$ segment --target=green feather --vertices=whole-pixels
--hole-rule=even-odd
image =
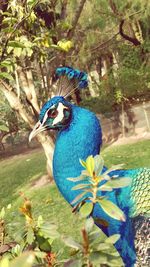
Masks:
[[[150,216],[150,169],[144,168],[142,168],[138,173],[133,176],[132,184],[131,189],[131,198],[133,201],[134,205],[132,209],[131,210],[131,217],[134,217],[139,215]]]

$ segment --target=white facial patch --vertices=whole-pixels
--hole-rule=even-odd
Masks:
[[[48,109],[44,116],[42,123],[43,126],[46,121],[48,117],[48,113],[49,111]],[[56,106],[54,105],[51,107],[51,109]]]
[[[57,123],[62,121],[64,117],[64,112],[63,111],[65,107],[64,106],[62,103],[59,103],[57,108],[58,114],[56,118],[54,119],[52,124],[53,126],[57,124]]]

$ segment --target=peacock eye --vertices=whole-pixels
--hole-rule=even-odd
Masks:
[[[49,110],[47,114],[49,118],[55,118],[58,114],[58,113],[57,109],[52,109],[54,110]]]

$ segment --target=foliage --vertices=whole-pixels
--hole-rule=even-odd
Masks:
[[[0,266],[5,267],[9,267],[24,266],[22,267],[37,266],[49,267],[56,266],[100,266],[104,264],[107,266],[123,266],[123,263],[118,253],[114,247],[114,243],[119,239],[120,235],[114,235],[107,237],[98,227],[94,225],[94,221],[91,217],[86,220],[81,232],[82,238],[81,242],[76,241],[71,237],[62,236],[57,232],[56,225],[43,221],[41,214],[37,219],[33,218],[32,212],[31,201],[22,195],[24,199],[24,202],[19,211],[25,216],[25,227],[21,230],[20,235],[20,242],[13,241],[13,246],[5,245],[4,239],[0,249],[2,255],[4,254],[0,262]],[[62,239],[65,245],[72,249],[71,253],[68,260],[67,258],[59,260],[58,255],[62,252],[54,253],[53,250],[53,241],[57,238]],[[4,220],[5,214],[5,210],[3,207],[0,214],[0,220]],[[11,208],[10,204],[7,208]],[[3,233],[7,230],[3,229]],[[6,226],[7,224],[6,220],[5,222]],[[2,233],[2,227],[1,230]]]
[[[0,103],[0,130],[3,131],[10,132],[17,131],[18,129],[18,121],[16,116],[12,111],[10,107],[4,98],[2,94],[0,94],[1,98]]]
[[[18,266],[33,266],[33,262],[36,262],[37,267],[39,263],[42,266],[51,266],[53,253],[51,251],[51,246],[54,239],[58,238],[59,234],[58,233],[55,225],[48,222],[44,222],[42,216],[39,216],[37,220],[34,219],[32,213],[31,201],[22,195],[24,199],[24,204],[20,207],[20,211],[25,217],[25,226],[20,233],[20,241],[19,243],[15,241],[14,245],[11,250],[9,247],[8,250],[4,251],[6,255],[2,260],[0,266],[9,266],[13,267]],[[2,207],[1,216],[4,220],[4,215],[5,209]],[[7,257],[7,251],[10,252]],[[3,243],[2,245],[1,249],[3,247]],[[11,259],[11,263],[9,262]]]
[[[13,112],[7,101],[4,97],[0,91],[0,99],[1,97],[0,104],[0,141],[2,145],[5,136],[5,142],[9,143],[7,144],[15,145],[18,138],[19,142],[20,143],[21,143],[19,139],[20,138],[19,133],[20,135],[19,131],[22,132],[20,131],[24,132],[27,131],[28,127],[27,127],[26,123],[23,122],[18,115]]]
[[[121,167],[121,165],[115,166],[104,172],[103,171],[104,165],[104,161],[100,155],[96,155],[95,157],[89,156],[86,161],[80,160],[81,165],[86,169],[82,171],[81,176],[74,178],[66,178],[75,183],[79,183],[71,189],[74,190],[82,190],[80,194],[72,201],[72,205],[76,204],[73,209],[75,211],[79,209],[82,216],[86,217],[90,215],[91,217],[94,210],[94,205],[99,204],[104,211],[110,216],[118,220],[125,221],[125,216],[121,210],[113,203],[106,198],[106,197],[101,194],[101,192],[106,191],[111,191],[116,188],[124,187],[130,185],[132,179],[128,178],[123,178],[111,177],[110,179],[109,173],[118,168],[119,170]],[[102,219],[104,218],[99,218]]]
[[[66,60],[66,64],[78,65],[82,68],[87,69],[89,72],[95,68],[98,72],[101,83],[99,85],[100,93],[100,101],[105,90],[105,99],[109,92],[112,96],[115,90],[120,90],[128,97],[147,92],[149,88],[149,62],[148,58],[150,46],[148,32],[149,18],[148,14],[149,6],[144,2],[140,0],[133,3],[126,1],[123,3],[119,1],[94,0],[93,2],[86,1],[79,19],[79,25],[76,25],[76,32],[72,38],[69,38],[69,32],[72,28],[75,15],[74,12],[78,7],[78,1],[67,3],[60,1],[51,2],[45,1],[27,1],[24,3],[16,0],[9,3],[7,12],[2,12],[3,17],[0,36],[1,48],[1,60],[0,64],[2,69],[1,78],[6,78],[12,80],[12,76],[17,81],[13,71],[22,65],[26,58],[26,65],[34,69],[34,73],[40,72],[36,67],[41,65],[45,76],[48,75],[50,80],[54,70],[52,67],[52,73],[47,74],[50,70],[46,68],[45,63],[51,62],[51,67],[60,64],[62,59]],[[136,37],[138,34],[142,37],[141,45],[135,47],[125,40],[121,39],[118,32],[115,38],[111,40],[110,36],[115,35],[121,19],[125,19],[126,23],[124,31],[129,35],[131,31]],[[103,75],[100,74],[105,63],[107,66],[107,76],[108,82],[103,84]],[[44,92],[40,90],[40,102],[45,94],[46,97],[48,88],[44,88]],[[40,82],[44,78],[34,74],[34,77]],[[38,89],[35,94],[39,94]],[[113,56],[116,58],[114,62]],[[111,6],[111,1],[114,7]],[[101,4],[101,11],[99,7]]]
[[[119,239],[119,235],[113,235],[109,237],[107,237],[95,224],[94,226],[94,221],[91,216],[90,218],[86,219],[86,221],[83,229],[82,230],[82,241],[81,243],[77,242],[71,238],[64,238],[64,240],[65,244],[73,249],[72,254],[74,254],[73,260],[70,260],[66,262],[65,266],[89,266],[93,267],[106,265],[107,266],[123,266],[123,263],[118,253],[115,249],[113,245]]]
[[[114,167],[102,174],[103,164],[103,159],[98,155],[94,157],[90,156],[85,161],[81,160],[80,161],[85,170],[81,172],[81,176],[76,178],[67,178],[74,182],[86,180],[90,183],[80,183],[72,188],[73,190],[82,189],[83,191],[82,196],[80,195],[74,200],[72,204],[79,202],[74,208],[75,210],[79,209],[81,216],[87,218],[81,231],[82,241],[78,242],[71,237],[62,236],[58,233],[56,225],[49,222],[44,221],[41,215],[36,219],[33,215],[32,210],[32,204],[30,200],[21,193],[21,197],[23,198],[23,203],[20,208],[20,212],[25,216],[25,224],[13,242],[13,247],[5,245],[5,236],[4,234],[1,250],[4,255],[0,264],[9,267],[14,267],[18,264],[21,264],[26,267],[29,262],[29,266],[66,266],[89,266],[93,267],[106,265],[107,266],[123,266],[123,263],[118,253],[113,245],[115,244],[120,237],[120,235],[114,235],[107,237],[98,227],[94,225],[94,220],[91,218],[95,203],[99,203],[102,209],[109,215],[118,220],[125,220],[123,213],[120,209],[111,202],[98,195],[98,191],[110,191],[114,188],[118,188],[126,186],[130,183],[127,178],[117,179],[109,179],[109,172],[115,169]],[[53,244],[54,240],[60,238],[66,245],[73,249],[71,255],[67,258],[59,260],[58,256],[62,252],[53,253]],[[6,233],[6,227],[7,223],[5,219],[6,208],[2,208],[0,215],[0,220],[3,221],[4,229],[1,228],[1,232]],[[85,192],[89,191],[92,195],[85,198]],[[9,204],[6,209],[12,209]],[[105,179],[106,183],[102,185],[101,184]]]
[[[66,21],[61,21],[60,16],[61,16],[60,11],[61,12],[59,4],[53,4],[46,1],[26,1],[26,3],[22,3],[22,1],[16,0],[9,3],[7,12],[1,12],[3,17],[2,21],[0,37],[1,48],[0,50],[1,58],[0,62],[0,66],[3,70],[0,75],[0,79],[5,79],[11,80],[16,79],[14,72],[19,66],[23,66],[23,60],[27,59],[26,64],[30,66],[33,60],[33,68],[37,69],[35,64],[45,64],[46,61],[51,59],[55,56],[53,52],[57,52],[57,50],[60,50],[60,54],[64,52],[69,52],[73,46],[73,42],[67,38],[66,39],[60,36],[62,35],[61,31],[67,31],[71,28],[71,24]]]
[[[53,84],[55,80],[55,68],[63,64],[66,58],[73,49],[74,45],[72,38],[85,2],[83,0],[75,4],[76,12],[72,16],[70,21],[67,11],[67,7],[70,5],[65,1],[49,1],[45,0],[35,1],[27,1],[13,0],[6,3],[2,2],[0,5],[0,47],[0,89],[9,103],[9,104],[15,113],[15,121],[19,117],[25,122],[28,127],[33,128],[35,121],[37,121],[38,115],[41,107],[45,103],[45,99],[50,98],[53,93]],[[53,135],[52,137],[45,132],[37,136],[38,141],[41,143],[47,157],[47,169],[51,178],[52,176],[52,167],[51,163],[54,145]],[[47,135],[47,139],[39,137]],[[12,137],[8,139],[12,141]]]
[[[80,104],[82,105],[80,106],[87,108],[92,111],[98,114],[105,114],[106,117],[107,115],[107,113],[111,113],[112,111],[112,105],[111,107],[110,103],[113,105],[115,103],[114,96],[110,94],[107,97],[107,99],[105,95],[100,97],[87,97],[82,100]]]

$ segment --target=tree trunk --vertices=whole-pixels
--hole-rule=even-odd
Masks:
[[[35,123],[33,117],[29,115],[24,107],[21,102],[17,95],[13,90],[13,88],[2,80],[0,80],[1,86],[2,84],[1,89],[9,103],[13,110],[14,110],[19,113],[20,117],[29,125],[32,130],[33,128]],[[47,170],[51,180],[52,180],[52,160],[53,156],[54,144],[53,139],[45,132],[41,133],[36,137],[41,144],[44,150],[47,160]]]
[[[38,140],[41,144],[44,150],[47,160],[47,172],[50,178],[50,181],[53,181],[53,176],[52,165],[53,155],[54,147],[54,143],[52,139],[47,133],[43,132],[43,133],[38,134],[37,138]]]
[[[34,110],[36,114],[37,113],[38,114],[40,110],[39,107],[36,94],[35,89],[32,73],[30,69],[29,69],[25,71],[20,67],[19,66],[17,70],[19,78],[19,79],[21,83],[22,89],[23,89],[30,104]]]

